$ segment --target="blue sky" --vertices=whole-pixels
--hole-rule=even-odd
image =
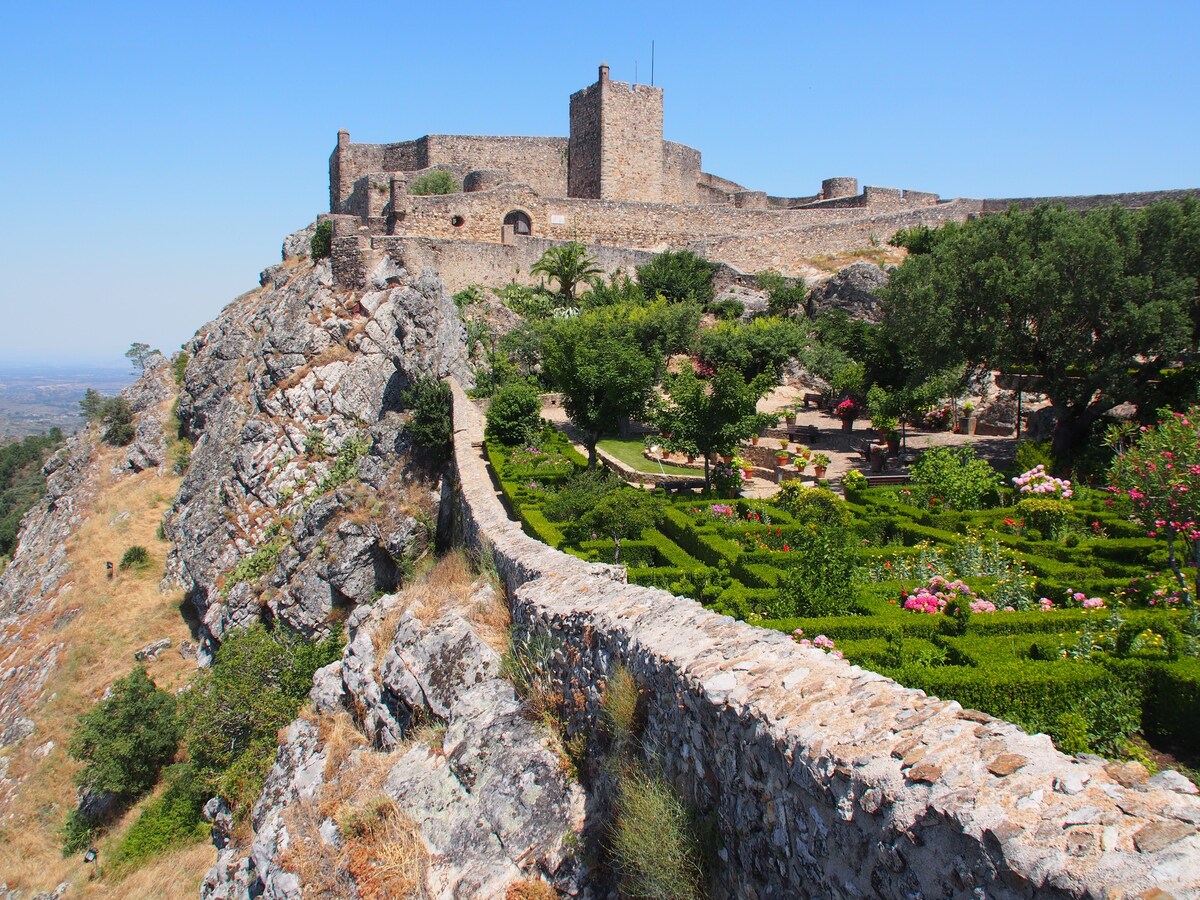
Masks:
[[[172,351],[237,295],[257,285],[257,272],[278,259],[280,239],[327,209],[327,159],[342,126],[358,141],[402,140],[428,133],[567,134],[567,96],[595,80],[598,61],[609,61],[614,79],[649,81],[651,40],[656,42],[656,82],[666,90],[665,136],[701,149],[706,170],[779,195],[811,194],[825,176],[852,175],[863,183],[931,190],[946,196],[1002,197],[1200,187],[1199,53],[1200,3],[728,3],[460,3],[447,5],[355,2],[13,4],[0,31],[0,124],[0,200],[8,227],[0,246],[0,361],[115,362],[134,339]]]

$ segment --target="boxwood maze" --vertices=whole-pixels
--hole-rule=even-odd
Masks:
[[[1053,540],[1015,520],[1015,506],[966,513],[922,510],[899,488],[873,488],[853,493],[846,505],[855,576],[841,615],[798,617],[796,601],[785,588],[790,570],[807,558],[802,550],[828,527],[791,501],[798,493],[783,491],[776,503],[696,497],[666,498],[660,528],[622,542],[621,557],[630,581],[693,597],[713,610],[780,631],[832,638],[846,658],[900,682],[1051,735],[1062,750],[1128,753],[1127,736],[1140,729],[1157,744],[1194,754],[1200,751],[1200,660],[1193,656],[1195,643],[1180,633],[1188,614],[1148,574],[1165,568],[1165,551],[1100,496],[1070,501],[1068,518],[1077,528]],[[516,449],[487,444],[488,457],[510,511],[529,535],[586,560],[612,562],[614,542],[580,533],[577,523],[550,521],[542,503],[586,462],[559,433],[541,447]],[[903,605],[938,575],[960,579],[979,610],[992,603],[998,610],[960,616],[914,611]]]

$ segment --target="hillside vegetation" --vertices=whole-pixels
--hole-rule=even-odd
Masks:
[[[138,805],[128,811],[98,845],[98,863],[84,864],[81,852],[63,858],[59,832],[75,802],[74,776],[81,765],[66,754],[78,716],[92,707],[114,680],[129,673],[135,664],[133,652],[156,640],[169,637],[173,645],[156,659],[145,662],[149,675],[160,686],[174,693],[196,675],[195,663],[178,653],[179,644],[190,636],[180,610],[182,591],[161,592],[159,584],[168,547],[157,536],[160,523],[176,492],[181,479],[148,471],[132,476],[114,476],[109,472],[122,451],[104,448],[92,459],[96,470],[103,473],[84,523],[66,544],[73,584],[62,591],[52,615],[58,628],[36,620],[25,623],[24,634],[37,636],[15,650],[14,657],[34,658],[58,650],[59,664],[44,686],[45,703],[29,714],[37,726],[33,736],[4,750],[10,784],[17,786],[7,810],[0,832],[0,871],[10,890],[41,890],[64,881],[86,887],[89,897],[194,897],[213,850],[203,843],[167,853],[124,880],[111,879],[106,866],[110,853],[138,813]],[[111,580],[105,577],[105,561],[118,563],[127,549],[138,544],[148,549],[149,564],[117,571]]]
[[[21,517],[45,491],[45,479],[40,470],[48,456],[63,443],[62,431],[55,428],[45,435],[34,435],[0,447],[0,572],[15,546]]]

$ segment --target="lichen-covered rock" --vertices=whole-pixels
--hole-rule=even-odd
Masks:
[[[852,318],[878,322],[882,316],[879,297],[880,292],[887,281],[887,274],[877,266],[864,262],[857,262],[840,271],[822,286],[814,289],[808,300],[808,313],[810,317],[832,310],[841,310]]]
[[[392,504],[379,516],[356,515],[364,506],[382,507],[374,497],[396,497],[406,476],[403,393],[416,377],[454,375],[470,379],[463,327],[452,299],[433,272],[413,276],[390,260],[379,264],[364,294],[333,291],[328,261],[314,262],[293,257],[264,274],[263,285],[233,303],[186,346],[190,356],[178,413],[185,431],[196,443],[188,471],[165,530],[174,543],[167,576],[183,584],[202,624],[200,660],[208,660],[225,631],[270,616],[309,636],[324,636],[335,609],[355,606],[397,586],[402,554],[419,554],[427,542],[422,525]],[[228,577],[241,560],[250,571],[234,585]],[[302,236],[292,236],[285,248],[298,249]]]
[[[561,759],[546,746],[546,733],[526,717],[511,684],[500,676],[500,660],[466,617],[480,602],[500,600],[490,588],[475,584],[447,602],[434,619],[419,603],[396,614],[399,605],[413,600],[390,595],[355,610],[347,620],[349,639],[341,660],[318,671],[311,696],[318,714],[325,718],[349,709],[373,747],[353,751],[338,777],[354,779],[359,766],[374,769],[363,756],[396,751],[379,789],[415,825],[427,856],[423,889],[429,897],[503,897],[513,881],[546,876],[561,890],[574,896],[583,892],[586,870],[574,850],[585,820],[583,791],[566,773]],[[338,848],[348,836],[340,834],[337,815],[315,824],[316,834],[300,835],[286,810],[297,801],[319,798],[328,767],[319,724],[301,720],[292,724],[254,812],[255,840],[245,863],[224,852],[206,879],[203,897],[242,897],[242,885],[271,897],[293,897],[302,887],[296,875],[286,871],[286,848],[302,837]],[[440,745],[412,741],[410,729],[415,723],[444,724]],[[378,628],[395,627],[381,668],[377,660]]]

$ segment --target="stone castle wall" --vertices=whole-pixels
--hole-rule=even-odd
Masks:
[[[694,205],[700,202],[701,154],[698,150],[675,142],[663,141],[662,201],[665,204]]]
[[[550,247],[562,245],[563,241],[531,237],[516,238],[511,245],[457,240],[452,241],[415,236],[377,236],[370,239],[370,250],[375,254],[386,253],[414,273],[426,267],[436,269],[450,291],[457,292],[473,285],[499,287],[511,282],[533,286],[544,282],[544,277],[530,274],[531,268]],[[651,261],[653,252],[599,245],[585,245],[598,266],[607,275],[622,272],[632,275],[636,267]],[[755,287],[755,276],[719,263],[714,276],[714,288],[718,293],[730,287]]]
[[[1046,898],[1193,897],[1200,891],[1200,802],[1166,775],[1134,784],[1118,766],[1059,754],[1044,735],[1029,736],[1009,723],[931,697],[770,632],[706,611],[696,602],[623,582],[622,569],[585,563],[530,538],[505,514],[483,459],[481,414],[452,382],[459,506],[463,537],[471,547],[489,546],[511,597],[513,623],[518,632],[548,634],[555,646],[550,663],[557,689],[572,700],[567,736],[594,735],[606,682],[619,664],[631,672],[644,693],[644,752],[700,814],[713,816],[721,838],[717,876],[727,897],[931,897]]]
[[[350,143],[348,133],[342,132],[330,162],[331,180],[331,211],[339,213],[358,213],[360,206],[352,199],[356,182],[371,175],[386,180],[389,173],[416,173],[428,168],[444,168],[454,172],[459,179],[475,169],[490,169],[506,173],[506,180],[530,184],[540,195],[561,196],[567,194],[567,139],[559,137],[429,135],[416,140],[386,144],[368,144]]]

